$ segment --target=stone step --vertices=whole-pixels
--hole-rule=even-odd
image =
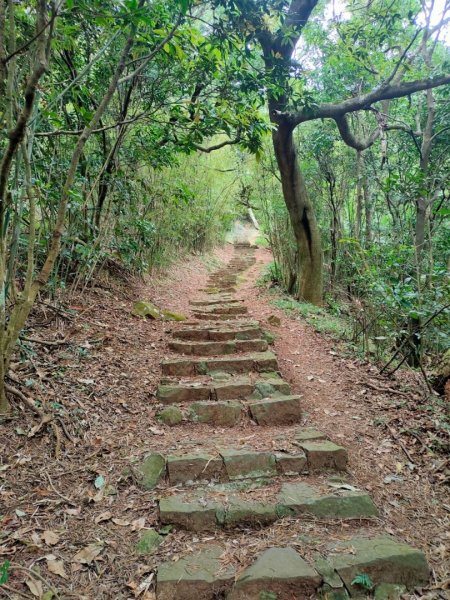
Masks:
[[[369,495],[363,491],[349,491],[345,490],[331,491],[324,484],[296,483],[282,483],[281,488],[277,485],[265,486],[259,498],[255,499],[256,495],[248,496],[248,485],[241,491],[234,491],[236,484],[216,484],[182,493],[159,498],[159,517],[161,525],[171,525],[179,529],[194,531],[213,531],[220,528],[228,529],[238,527],[259,527],[269,525],[280,519],[287,517],[298,519],[305,517],[315,517],[322,520],[351,519],[368,519],[377,517],[378,511]],[[268,473],[272,467],[275,471],[276,466],[267,461],[260,464],[260,474]],[[214,469],[210,460],[207,469]]]
[[[223,329],[223,328],[239,330],[250,327],[259,327],[260,325],[259,321],[247,318],[238,318],[234,319],[232,317],[224,324],[222,320],[212,321],[205,323],[200,322],[197,320],[190,320],[182,321],[177,323],[180,327],[180,332],[185,328],[193,328],[201,330],[208,330]]]
[[[239,314],[231,314],[227,313],[221,314],[213,313],[202,311],[193,311],[193,318],[203,321],[205,320],[209,321],[214,320],[225,321],[227,322],[235,317],[239,318]]]
[[[211,306],[225,304],[242,304],[243,300],[241,299],[234,298],[233,295],[227,294],[228,295],[222,294],[224,295],[211,295],[211,299],[201,300],[192,300],[188,302],[192,306]]]
[[[241,340],[260,339],[262,334],[261,328],[257,326],[237,327],[229,327],[228,324],[221,327],[200,327],[191,327],[177,330],[173,332],[173,337],[179,339],[194,341],[216,341]]]
[[[215,274],[217,275],[213,275],[208,278],[208,284],[212,284],[213,285],[217,283],[224,284],[229,284],[233,285],[236,283],[237,275]]]
[[[169,341],[169,348],[171,351],[186,355],[207,356],[213,356],[235,354],[246,352],[264,352],[268,350],[268,346],[267,341],[260,339],[254,339],[250,340],[205,341]]]
[[[219,598],[231,600],[302,600],[308,598],[347,599],[351,596],[361,598],[362,588],[352,583],[357,575],[366,574],[373,581],[375,598],[384,600],[398,598],[401,593],[424,585],[428,582],[430,571],[424,554],[417,550],[388,536],[371,536],[367,534],[350,537],[341,543],[328,542],[325,557],[319,557],[309,563],[302,556],[302,549],[297,543],[295,547],[269,547],[259,552],[253,562],[243,570],[241,565],[232,560],[224,560],[226,552],[223,546],[211,544],[192,549],[178,560],[163,563],[157,568],[156,600],[215,600]]]
[[[179,404],[196,401],[216,401],[246,399],[254,395],[255,398],[278,394],[290,395],[290,385],[274,374],[269,378],[252,380],[249,376],[229,377],[225,374],[216,376],[207,382],[162,383],[158,387],[156,394],[157,399],[164,404]]]
[[[272,419],[256,421],[248,410],[248,403],[236,400],[210,401],[191,401],[187,409],[177,404],[173,404],[157,413],[157,418],[166,424],[172,426],[181,424],[183,420],[193,423],[207,424],[216,427],[232,427],[251,417],[259,426],[272,425],[288,425],[301,422],[302,415],[299,405],[300,397],[290,397],[291,405],[295,400],[295,408],[286,409],[286,403],[280,398],[277,403],[272,403]]]
[[[256,400],[247,403],[251,417],[257,424],[262,426],[279,425],[285,425],[300,422],[302,417],[301,396],[295,395],[277,395]]]
[[[217,304],[210,306],[202,306],[200,310],[194,310],[193,313],[195,316],[197,313],[215,315],[237,315],[246,314],[248,311],[247,307],[241,303]]]
[[[231,427],[236,426],[240,423],[244,413],[244,407],[242,403],[236,400],[227,400],[223,401],[201,401],[191,403],[190,407],[185,416],[188,421],[195,423],[207,424],[216,427]]]
[[[170,485],[174,485],[206,480],[229,481],[248,479],[257,479],[263,477],[273,477],[284,474],[290,465],[296,476],[307,471],[307,460],[305,454],[301,453],[291,455],[287,454],[279,454],[267,451],[224,449],[215,454],[195,453],[178,456],[167,456],[167,463],[168,478]]]
[[[187,482],[218,481],[231,481],[249,479],[257,479],[263,477],[274,477],[278,475],[297,476],[311,472],[343,470],[347,462],[347,454],[345,449],[329,442],[333,446],[322,451],[328,456],[328,463],[324,466],[318,465],[316,456],[309,455],[301,448],[296,452],[278,452],[243,449],[238,450],[231,448],[177,455],[166,456],[167,476],[170,485],[183,484]],[[336,460],[336,452],[344,452],[340,460]]]
[[[199,290],[199,291],[203,292],[209,295],[214,295],[224,293],[232,293],[230,294],[236,293],[236,290],[234,286],[226,286],[210,285],[208,286]]]
[[[191,359],[172,359],[164,360],[161,364],[163,375],[174,376],[188,376],[205,375],[213,371],[223,371],[229,373],[241,373],[255,371],[278,371],[278,365],[276,356],[271,352],[260,352],[238,357]]]

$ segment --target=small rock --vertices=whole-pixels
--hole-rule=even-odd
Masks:
[[[152,319],[157,319],[161,317],[161,313],[159,309],[153,304],[149,302],[143,301],[139,301],[134,303],[132,311],[133,315],[145,318],[149,317]]]
[[[139,541],[136,547],[137,554],[149,554],[153,553],[156,549],[165,539],[154,529],[149,529],[144,532]]]
[[[281,319],[275,315],[270,315],[267,320],[271,325],[278,327],[281,325]]]
[[[160,453],[153,453],[146,457],[141,468],[142,480],[142,484],[145,489],[153,489],[164,475],[166,470],[166,460]]]
[[[165,424],[169,426],[174,426],[180,424],[182,420],[182,413],[179,407],[171,406],[164,409],[157,414],[157,419]]]

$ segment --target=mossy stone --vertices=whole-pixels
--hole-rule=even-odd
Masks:
[[[408,590],[428,582],[430,571],[424,554],[420,551],[403,543],[397,542],[394,538],[387,536],[379,536],[374,538],[356,537],[350,540],[331,544],[330,547],[336,554],[329,557],[329,562],[344,582],[351,595],[356,595],[360,590],[351,583],[358,574],[367,574],[377,587],[385,583],[405,586]],[[346,548],[353,548],[353,554],[344,553]]]
[[[278,316],[274,315],[270,315],[267,320],[272,326],[277,326],[278,328],[281,324],[281,320]]]
[[[400,600],[401,596],[407,591],[405,586],[401,585],[385,583],[382,583],[375,587],[374,600]]]
[[[145,458],[141,468],[142,478],[142,484],[145,489],[153,489],[159,482],[165,473],[166,467],[166,461],[163,455],[156,453],[152,453]]]
[[[174,426],[180,424],[182,420],[182,411],[178,407],[172,406],[164,409],[158,413],[157,418],[159,420],[165,424],[169,426]]]
[[[157,319],[161,316],[161,312],[158,307],[153,304],[149,302],[143,301],[139,301],[134,303],[132,311],[133,315],[145,318],[149,317],[152,319]]]
[[[162,310],[161,313],[164,317],[164,318],[168,320],[179,321],[183,321],[188,320],[186,316],[182,314],[168,310]]]
[[[156,549],[164,540],[163,536],[159,535],[157,531],[153,529],[149,529],[144,532],[136,546],[136,550],[138,554],[149,554],[153,553]]]
[[[276,338],[276,336],[272,333],[268,331],[264,330],[262,332],[262,336],[264,340],[266,340],[269,345],[273,344]]]

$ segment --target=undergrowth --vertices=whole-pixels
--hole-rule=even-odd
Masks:
[[[285,311],[293,317],[300,316],[318,332],[329,335],[335,339],[340,340],[349,344],[352,338],[352,328],[349,319],[344,316],[341,311],[340,306],[335,303],[326,307],[320,307],[304,302],[296,300],[283,291],[277,284],[277,274],[275,266],[272,262],[266,268],[258,280],[257,285],[265,288],[269,282],[275,283],[275,287],[270,288],[269,292],[277,297],[271,300],[272,304]]]

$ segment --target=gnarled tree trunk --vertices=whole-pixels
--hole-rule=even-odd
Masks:
[[[299,268],[298,291],[299,298],[313,304],[321,305],[323,297],[323,289],[322,272],[323,256],[320,231],[318,227],[314,211],[307,192],[304,179],[299,166],[293,136],[293,129],[281,123],[273,133],[273,145],[281,177],[283,194],[293,228],[299,251]]]

